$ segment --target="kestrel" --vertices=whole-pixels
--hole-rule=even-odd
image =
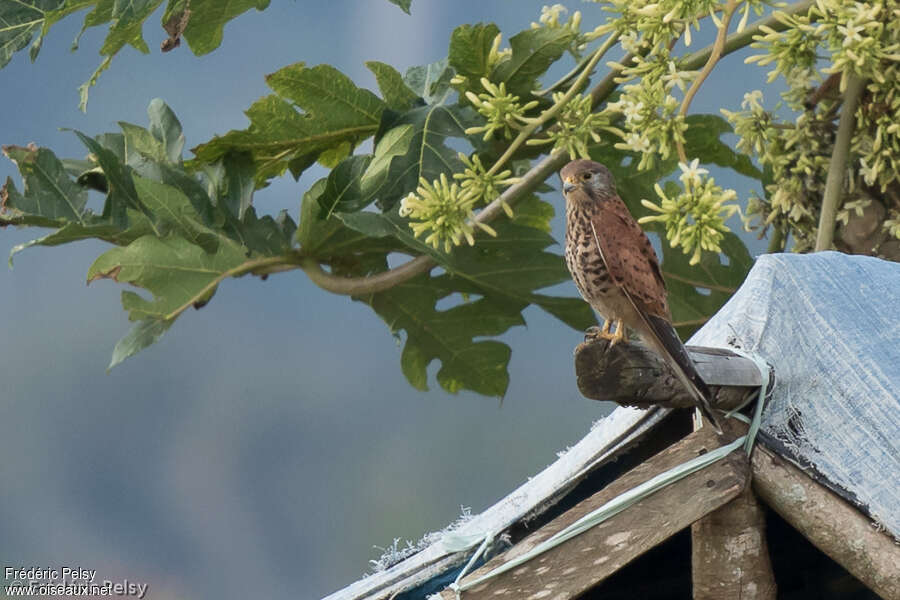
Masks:
[[[645,343],[663,358],[691,394],[702,413],[721,434],[721,427],[710,406],[710,391],[696,369],[673,326],[667,300],[666,289],[656,254],[649,240],[617,194],[612,174],[603,164],[587,160],[575,160],[566,165],[560,172],[566,205],[566,238],[565,257],[568,268],[582,297],[605,318],[599,335],[614,344],[623,339],[627,327],[635,331]],[[609,332],[615,322],[615,332]]]

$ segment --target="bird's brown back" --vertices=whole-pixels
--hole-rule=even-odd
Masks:
[[[592,223],[611,278],[618,285],[624,289],[641,310],[656,316],[670,319],[666,288],[657,256],[649,239],[632,216],[623,201],[616,194],[607,195],[599,201],[599,210],[595,211]]]

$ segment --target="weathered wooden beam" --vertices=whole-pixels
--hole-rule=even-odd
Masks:
[[[867,517],[834,493],[816,482],[797,467],[765,448],[758,445],[752,456],[753,489],[760,498],[814,545],[838,563],[875,593],[887,600],[900,600],[900,548],[889,535],[876,529]]]
[[[490,599],[549,598],[560,600],[575,598],[642,554],[739,495],[747,485],[748,465],[745,453],[735,451],[727,457],[657,492],[604,522],[527,562],[463,593],[464,600]],[[707,427],[692,434],[636,467],[529,536],[466,577],[463,581],[472,581],[510,559],[520,556],[545,540],[622,493],[679,464],[722,445],[725,441]],[[442,599],[455,600],[453,591],[443,590]]]
[[[610,347],[609,340],[589,336],[575,349],[575,366],[578,388],[584,396],[591,399],[612,401],[622,405],[646,408],[655,405],[674,408],[685,408],[695,406],[692,398],[669,367],[652,351],[638,342],[624,340]],[[720,348],[688,347],[689,352],[705,382],[709,385],[714,396],[713,406],[721,410],[729,410],[738,406],[762,383],[758,368],[753,361]]]
[[[726,598],[739,598],[743,600],[775,600],[777,590],[766,540],[765,513],[749,486],[737,498],[691,525],[692,548],[692,578],[693,600],[720,600]],[[730,437],[735,438],[746,432],[747,426],[729,420],[722,425]]]

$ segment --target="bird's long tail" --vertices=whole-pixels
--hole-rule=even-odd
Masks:
[[[722,433],[721,423],[715,414],[710,403],[711,392],[697,371],[693,362],[671,323],[664,319],[651,315],[646,315],[647,322],[657,339],[655,340],[661,346],[658,350],[663,358],[694,398],[696,404],[702,414],[711,424],[718,433]]]

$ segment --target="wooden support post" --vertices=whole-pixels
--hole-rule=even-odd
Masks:
[[[765,514],[749,486],[737,498],[694,523],[691,528],[692,540],[692,579],[694,600],[720,600],[726,598],[739,598],[743,600],[774,600],[776,596],[776,586],[766,540]],[[733,439],[746,432],[746,426],[730,421],[724,424],[728,437]]]
[[[568,600],[577,597],[634,559],[667,539],[701,517],[719,508],[739,495],[746,488],[749,471],[747,457],[743,452],[736,451],[712,465],[664,488],[604,522],[523,564],[463,593],[463,600],[497,600],[527,598],[546,598],[556,600]],[[723,445],[724,441],[707,427],[690,435],[636,467],[529,536],[466,577],[463,582],[473,580],[511,559],[520,556],[548,538],[620,494],[681,463]],[[445,600],[455,600],[455,593],[446,589],[440,595]]]
[[[885,533],[875,529],[869,519],[841,498],[816,482],[792,464],[765,448],[758,445],[754,451],[751,462],[753,478],[753,489],[760,498],[814,545],[838,563],[875,593],[885,599],[900,600],[900,547]]]
[[[585,341],[575,349],[575,367],[579,389],[584,396],[591,399],[612,401],[622,405],[644,408],[655,406],[685,408],[694,406],[693,399],[668,366],[651,350],[636,341],[623,341],[613,346],[605,339],[587,336]],[[740,405],[762,383],[756,362],[719,348],[687,347],[700,375],[713,391],[713,407],[726,411]]]

